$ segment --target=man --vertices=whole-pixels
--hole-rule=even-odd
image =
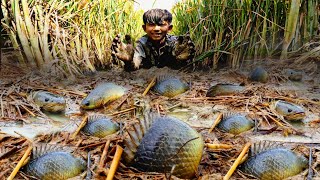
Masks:
[[[173,29],[172,20],[172,14],[168,11],[164,9],[152,9],[145,12],[143,16],[143,20],[144,24],[142,27],[147,34],[139,39],[136,43],[135,49],[130,42],[130,37],[131,36],[126,36],[126,40],[130,43],[126,44],[120,41],[120,35],[117,35],[113,42],[112,47],[112,56],[124,62],[124,69],[127,71],[131,71],[136,70],[140,68],[151,68],[152,66],[156,66],[160,68],[167,66],[173,69],[178,69],[186,65],[191,62],[195,54],[194,45],[189,36],[175,36],[167,34]]]

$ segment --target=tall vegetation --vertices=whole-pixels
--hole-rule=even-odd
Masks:
[[[232,67],[239,67],[240,63],[246,58],[255,59],[268,56],[279,56],[283,59],[287,58],[287,52],[296,50],[316,35],[319,25],[318,18],[320,14],[317,8],[319,5],[319,0],[307,0],[309,1],[295,0],[290,1],[284,0],[266,0],[262,1],[248,0],[184,0],[176,5],[173,10],[175,17],[175,29],[177,34],[189,33],[194,40],[199,54],[205,54],[199,57],[211,57],[209,58],[200,58],[197,60],[202,60],[202,65],[209,65],[216,67],[219,60],[225,60]]]
[[[7,30],[14,48],[20,49],[18,58],[22,64],[33,64],[40,68],[46,67],[48,65],[54,65],[62,72],[66,74],[77,74],[85,70],[95,71],[97,65],[106,65],[110,64],[110,48],[112,40],[116,34],[130,34],[134,37],[140,36],[142,32],[137,26],[142,16],[142,12],[135,12],[133,8],[133,1],[127,0],[120,0],[116,1],[108,0],[99,0],[95,1],[87,0],[50,0],[46,1],[42,0],[2,0],[2,9],[4,16],[4,20],[2,26]]]
[[[18,59],[21,64],[33,65],[41,68],[54,66],[66,75],[80,73],[84,70],[95,71],[97,66],[105,66],[110,64],[111,55],[110,48],[112,41],[116,34],[130,34],[134,40],[143,34],[142,25],[142,11],[133,11],[134,0],[47,0],[2,0],[1,9],[5,18],[0,23],[9,35],[13,46],[16,50]],[[319,25],[319,0],[304,0],[265,0],[261,1],[255,0],[183,0],[172,9],[174,17],[174,34],[181,34],[189,33],[195,42],[198,55],[196,59],[200,64],[216,68],[219,61],[224,61],[234,68],[238,67],[245,58],[256,59],[268,56],[278,56],[283,59],[287,58],[289,52],[295,51],[315,36]]]

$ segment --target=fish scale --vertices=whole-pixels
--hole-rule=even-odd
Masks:
[[[79,158],[72,157],[74,156],[68,152],[56,151],[58,152],[50,152],[43,155],[37,158],[32,160],[31,162],[26,165],[25,170],[28,174],[37,178],[45,180],[60,179],[66,179],[79,175],[85,169],[86,165],[85,161]]]
[[[88,117],[88,123],[84,126],[82,130],[85,134],[95,136],[101,138],[102,138],[108,135],[112,134],[116,132],[120,129],[119,125],[116,123],[112,122],[110,118],[104,115],[100,114],[96,114]]]
[[[302,156],[296,154],[290,150],[283,148],[276,148],[272,149],[266,150],[259,153],[250,158],[243,164],[241,168],[245,173],[250,174],[260,179],[267,180],[278,180],[293,176],[298,174],[303,171],[303,169],[307,167],[308,162],[306,158]]]
[[[141,171],[148,172],[154,172],[167,173],[172,172],[172,174],[180,178],[190,178],[194,177],[201,159],[204,145],[202,136],[185,123],[175,118],[169,117],[159,117],[154,120],[149,129],[145,132],[143,137],[137,148],[129,151],[127,146],[125,150],[126,157],[129,153],[134,153],[130,155],[132,159],[127,160],[131,166]],[[125,141],[135,141],[135,139],[131,140],[126,139]],[[171,170],[174,166],[174,171]]]
[[[254,126],[254,122],[248,119],[243,115],[229,115],[221,121],[218,125],[217,127],[221,130],[225,132],[231,133],[236,135],[249,130],[253,128]]]
[[[236,94],[241,92],[244,91],[245,87],[243,86],[231,84],[223,84],[219,83],[219,84],[214,85],[209,88],[206,95],[208,97],[212,97],[226,95]]]
[[[183,93],[189,89],[188,85],[183,82],[179,79],[175,77],[167,76],[169,77],[164,76],[157,79],[157,82],[154,87],[154,91],[164,96],[171,97],[173,97],[179,94]]]

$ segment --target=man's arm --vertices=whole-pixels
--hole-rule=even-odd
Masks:
[[[125,38],[127,42],[127,44],[122,42],[120,38],[121,38],[119,34],[113,39],[113,42],[111,48],[112,57],[115,58],[116,58],[122,61],[132,61],[133,56],[134,52],[134,50],[131,38],[129,35],[126,35]]]
[[[186,61],[191,62],[195,55],[195,46],[191,39],[189,35],[185,35],[187,36],[179,36],[176,41],[174,45],[173,51],[172,53],[174,57],[175,57],[177,61]]]
[[[139,69],[143,58],[145,55],[143,47],[139,41],[138,40],[137,44],[136,48],[134,48],[132,43],[131,42],[131,37],[128,35],[126,35],[126,39],[128,43],[129,42],[128,44],[123,43],[120,39],[120,35],[117,35],[113,42],[111,49],[112,51],[112,57],[121,60],[123,63],[124,61],[124,70],[127,71],[133,71]]]

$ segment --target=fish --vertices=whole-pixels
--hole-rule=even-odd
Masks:
[[[236,135],[249,130],[253,128],[254,127],[254,123],[253,121],[248,119],[245,115],[237,114],[233,115],[226,115],[222,120],[217,126],[217,128],[218,128],[224,132],[230,133]]]
[[[219,83],[215,85],[214,85],[209,88],[207,92],[206,97],[212,97],[225,95],[229,95],[239,93],[241,92],[246,88],[243,86],[231,84],[227,84]]]
[[[161,75],[163,76],[158,76],[156,80],[156,84],[154,85],[153,90],[161,95],[171,98],[175,96],[183,93],[189,90],[189,86],[178,78],[174,76],[170,75]]]
[[[289,80],[294,81],[301,81],[302,79],[302,73],[301,71],[297,71],[292,69],[287,69],[286,68],[285,73],[287,76]]]
[[[250,74],[250,79],[251,81],[255,81],[265,83],[268,81],[269,77],[268,73],[264,68],[260,67],[256,67]]]
[[[97,137],[102,138],[108,135],[114,134],[116,132],[120,129],[119,125],[116,123],[112,122],[110,118],[108,116],[101,114],[96,114],[88,116],[88,121],[86,125],[82,128],[82,132],[88,135]]]
[[[253,175],[255,177],[259,179],[266,180],[279,180],[287,178],[296,175],[300,173],[307,168],[308,164],[308,159],[303,156],[294,152],[288,148],[277,146],[279,147],[262,148],[260,152],[255,152],[250,156],[248,160],[241,164],[240,170],[247,174]]]
[[[296,121],[303,120],[306,115],[305,111],[301,106],[297,105],[296,104],[281,100],[279,100],[272,103],[271,104],[271,109],[275,110],[275,112],[284,117],[285,120]]]
[[[55,145],[47,145],[42,145],[37,147],[39,148],[34,148],[32,155],[33,157],[28,164],[23,167],[23,171],[24,171],[29,175],[37,178],[38,179],[46,180],[59,179],[66,179],[74,177],[81,174],[85,170],[86,166],[86,162],[82,158],[78,158],[69,152],[62,148]]]
[[[105,105],[118,99],[123,96],[126,92],[126,90],[124,87],[117,85],[116,84],[107,82],[108,83],[102,83],[96,86],[82,101],[80,105],[81,108],[84,109],[94,109],[99,108]]]
[[[31,96],[36,105],[37,104],[41,109],[42,109],[49,112],[57,113],[62,112],[65,110],[66,106],[66,101],[64,97],[47,91],[37,91],[33,93],[32,94]]]
[[[124,151],[124,160],[126,164],[143,172],[173,173],[174,176],[185,179],[193,178],[196,174],[201,159],[204,146],[204,142],[201,135],[187,124],[178,119],[168,116],[162,117],[150,114],[145,115],[144,121],[140,121],[140,123],[133,125],[133,130],[128,132],[129,136],[124,141],[125,146]]]

